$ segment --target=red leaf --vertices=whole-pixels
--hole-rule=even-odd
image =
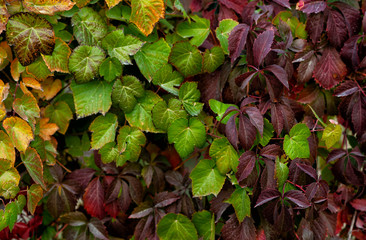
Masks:
[[[271,46],[273,42],[274,38],[274,31],[273,29],[269,29],[262,33],[258,35],[258,36],[255,40],[253,45],[254,57],[254,66],[259,67],[259,66],[270,51],[271,50]]]
[[[314,71],[314,76],[319,85],[326,89],[332,88],[336,85],[343,80],[347,72],[346,65],[342,61],[340,57],[338,52],[333,48],[325,49],[321,58]]]
[[[265,70],[272,72],[281,83],[288,89],[289,89],[288,76],[285,70],[281,67],[277,65],[270,65],[265,68]]]
[[[281,111],[280,112],[278,105],[280,104],[275,103],[271,103],[271,121],[274,128],[278,136],[279,135],[280,135],[283,129],[283,117]]]
[[[344,156],[345,156],[346,152],[347,154],[346,150],[342,149],[334,149],[334,150],[330,152],[326,160],[328,162],[326,163],[332,162],[339,159]]]
[[[240,156],[239,161],[238,170],[236,174],[236,176],[239,182],[245,179],[249,176],[253,169],[255,165],[256,159],[256,154],[252,151],[246,151]]]
[[[77,185],[78,185],[83,189],[85,189],[87,186],[92,177],[94,176],[95,170],[94,170],[90,168],[86,168],[82,169],[78,169],[71,172],[66,178],[69,181],[71,181]]]
[[[284,194],[284,198],[287,198],[292,202],[298,206],[302,208],[306,208],[311,206],[310,202],[309,202],[304,193],[298,190],[290,190]]]
[[[255,207],[257,207],[266,203],[272,200],[281,196],[281,194],[278,190],[274,189],[268,189],[263,191],[262,191],[258,198],[257,202],[256,203]]]
[[[316,14],[310,14],[307,19],[306,24],[306,30],[308,33],[314,45],[315,44],[319,41],[319,40],[323,31],[324,27],[325,18],[323,13],[320,13]]]
[[[236,126],[236,115],[233,115],[228,121],[225,128],[225,134],[229,141],[233,146],[236,150],[238,147],[238,134]]]
[[[366,212],[366,199],[355,199],[350,202],[350,203],[354,209],[355,208],[357,210]]]
[[[229,47],[229,54],[232,63],[237,59],[244,48],[247,38],[250,27],[248,25],[244,24],[239,24],[233,29],[229,35],[228,41]]]
[[[104,189],[101,183],[100,182],[98,176],[91,181],[87,187],[84,196],[83,194],[84,207],[88,213],[92,216],[97,217],[101,219],[105,216],[104,207]]]
[[[256,239],[257,235],[256,234],[256,230],[253,219],[248,217],[245,217],[245,218],[241,224],[237,219],[235,214],[232,214],[223,227],[221,233],[222,231],[222,238],[226,240],[249,240]]]
[[[328,34],[328,39],[329,41],[334,47],[339,48],[341,47],[348,37],[347,27],[345,23],[345,21],[343,17],[338,11],[334,10],[329,10],[328,13],[327,27],[326,30]]]
[[[316,170],[312,167],[308,165],[297,163],[296,164],[298,168],[299,168],[308,175],[314,179],[317,179],[317,175]]]
[[[300,10],[305,13],[309,14],[314,13],[318,13],[324,11],[326,7],[326,2],[322,1],[317,1],[307,0],[305,1],[301,1],[298,3],[297,8],[299,10]],[[302,7],[299,3],[302,2]]]
[[[257,71],[252,71],[242,74],[235,78],[235,82],[240,88],[241,89],[245,89],[248,84],[249,84],[250,80],[252,80],[255,74],[257,74]]]
[[[239,140],[242,146],[245,150],[249,150],[252,146],[255,140],[256,136],[256,130],[255,128],[248,118],[243,115],[240,115],[239,120]]]

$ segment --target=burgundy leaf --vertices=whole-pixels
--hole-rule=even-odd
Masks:
[[[116,199],[108,203],[105,203],[104,208],[107,214],[114,218],[116,218],[118,214],[120,211],[118,200],[119,199]]]
[[[238,171],[236,172],[236,176],[239,182],[247,178],[253,170],[256,160],[256,154],[252,151],[246,151],[240,156],[239,160]]]
[[[199,12],[202,8],[202,0],[192,0],[190,6],[191,11],[194,12]]]
[[[77,227],[78,226],[86,225],[88,221],[87,217],[84,214],[84,213],[77,211],[73,212],[71,212],[64,214],[60,217],[60,221],[64,223],[68,224],[71,226]]]
[[[97,239],[108,240],[108,233],[105,226],[103,224],[99,219],[95,218],[91,218],[90,222],[88,223],[88,227],[90,231]]]
[[[73,211],[75,210],[76,200],[76,193],[73,191],[69,191],[74,188],[63,183],[64,184],[55,183],[57,184],[52,185],[52,186],[47,194],[49,196],[47,202],[47,208],[48,210],[54,218],[58,218],[63,212],[68,212]]]
[[[355,35],[347,40],[344,44],[344,45],[341,51],[341,56],[345,59],[346,63],[350,63],[353,68],[357,68],[359,65],[360,61],[358,53],[358,41],[361,36],[357,35]]]
[[[298,72],[297,77],[297,81],[300,83],[305,83],[307,82],[312,78],[314,69],[318,62],[318,60],[313,50],[312,50],[302,57],[298,58],[298,60],[302,60],[297,69]]]
[[[215,215],[216,216],[215,221],[216,223],[220,220],[222,215],[224,212],[231,204],[223,201],[228,200],[234,191],[233,187],[228,183],[226,183],[223,188],[218,195],[211,200],[210,211],[212,211]]]
[[[282,113],[279,108],[279,104],[277,103],[271,103],[271,121],[274,128],[278,136],[281,134],[283,127],[284,124],[283,117]]]
[[[354,168],[352,164],[350,158],[347,162],[345,170],[345,175],[349,183],[359,186],[363,186],[365,182],[365,174],[357,169]]]
[[[274,160],[283,153],[283,152],[280,146],[274,144],[270,144],[261,149],[259,155],[263,156],[269,159]]]
[[[218,20],[219,22],[225,19],[232,19],[236,21],[238,20],[238,18],[235,12],[231,9],[227,7],[221,3],[220,2],[220,7],[218,16]]]
[[[365,131],[366,133],[366,97],[364,96],[360,93],[358,93],[358,101],[354,104],[352,114],[352,121],[355,131],[357,134],[357,136],[361,136]]]
[[[231,9],[235,11],[239,14],[241,14],[245,5],[247,4],[247,0],[219,0],[219,1],[221,4],[226,6],[226,7]]]
[[[261,187],[263,189],[276,189],[277,187],[277,182],[275,176],[275,165],[274,161],[264,158],[265,163],[265,167],[263,170],[260,181]]]
[[[284,194],[284,198],[286,198],[298,206],[302,208],[306,208],[311,206],[310,202],[309,202],[304,193],[298,190],[290,190]]]
[[[106,199],[105,203],[107,204],[110,203],[118,198],[120,191],[120,190],[122,186],[121,181],[117,178],[116,177],[110,185],[109,183],[109,185],[106,192]]]
[[[68,175],[67,175],[66,179],[71,181],[78,185],[83,189],[85,189],[93,176],[94,176],[95,170],[94,170],[90,168],[85,168],[83,169],[78,169],[73,171]]]
[[[275,0],[273,1],[280,5],[286,8],[289,8],[290,10],[290,5],[289,0]]]
[[[285,232],[292,231],[293,227],[293,218],[290,213],[288,208],[283,204],[280,204],[279,207],[281,209],[276,209],[273,211],[274,225],[275,226],[273,226],[276,232],[280,233]]]
[[[168,192],[161,192],[156,195],[154,199],[154,203],[156,208],[160,208],[165,207],[173,203],[179,199],[180,197],[175,194],[176,193]]]
[[[242,109],[247,105],[258,102],[258,100],[254,98],[250,97],[246,97],[245,100],[244,98],[240,105],[240,109]]]
[[[341,158],[346,155],[347,151],[343,149],[335,149],[331,151],[328,156],[326,160],[328,164],[329,163],[332,162]]]
[[[230,118],[227,123],[225,129],[225,134],[229,141],[233,146],[236,150],[238,147],[238,134],[236,126],[236,117],[235,115],[231,117]]]
[[[249,240],[256,239],[257,235],[256,234],[256,230],[253,219],[249,217],[245,217],[242,223],[239,223],[235,214],[232,214],[223,227],[221,232],[222,234],[222,238],[226,240]]]
[[[229,55],[231,59],[231,63],[232,63],[238,58],[245,46],[248,34],[250,28],[248,25],[244,24],[239,24],[230,32],[228,40],[229,48]]]
[[[250,122],[255,126],[261,135],[262,137],[263,135],[263,130],[264,126],[263,117],[258,108],[256,107],[248,107],[244,110],[246,114],[248,114]]]
[[[124,179],[128,182],[129,186],[129,190],[131,198],[136,204],[142,202],[143,198],[143,188],[141,183],[137,178],[130,176],[123,176],[123,180]]]
[[[122,191],[121,195],[118,199],[118,204],[121,211],[126,212],[128,209],[132,201],[131,197],[130,196],[128,184],[124,181],[122,181]]]
[[[262,191],[257,200],[255,207],[257,207],[266,203],[272,200],[280,197],[281,195],[281,193],[276,189],[265,189],[267,190]]]
[[[104,189],[101,183],[100,182],[98,176],[91,181],[87,187],[83,196],[84,206],[85,210],[92,216],[97,217],[101,219],[105,216],[104,207]]]
[[[257,71],[249,71],[251,72],[247,72],[243,74],[242,74],[235,78],[235,82],[240,88],[241,89],[245,89],[246,87],[253,78],[257,73]]]
[[[361,211],[366,212],[366,199],[355,199],[350,202],[350,203],[354,209],[355,208],[357,210]]]
[[[277,65],[269,65],[271,66],[267,66],[264,70],[266,70],[272,72],[281,83],[288,89],[289,89],[288,76],[285,70],[281,67]]]
[[[146,166],[145,166],[142,172],[142,175],[146,184],[147,188],[149,188],[152,181],[152,180],[154,173],[153,167],[150,165]]]
[[[366,15],[365,13],[362,21],[362,25],[363,33],[366,33]]]
[[[359,10],[345,3],[340,2],[336,2],[332,4],[332,6],[336,6],[341,12],[344,18],[349,34],[349,36],[352,36],[360,31],[361,24],[361,18]]]
[[[348,80],[347,80],[335,89],[334,94],[335,96],[340,97],[344,97],[352,94],[358,91],[359,89],[357,85],[354,81]]]
[[[271,50],[271,46],[273,42],[274,38],[274,31],[273,29],[269,29],[262,33],[258,35],[258,36],[255,40],[253,45],[254,57],[254,66],[259,67],[259,66],[270,51]]]
[[[309,14],[314,13],[318,13],[324,11],[326,7],[326,2],[322,1],[304,0],[306,1],[301,1],[303,5],[301,7],[300,3],[297,7],[297,9],[298,9],[305,13]]]
[[[248,118],[241,114],[239,117],[239,140],[241,145],[245,150],[249,150],[252,146],[255,140],[256,136],[256,130],[255,128]]]
[[[319,40],[323,31],[324,27],[325,18],[323,13],[321,13],[315,14],[313,13],[309,15],[306,22],[306,30],[308,33],[314,45],[315,44],[319,41]]]
[[[253,2],[249,2],[244,8],[241,14],[243,22],[251,26],[253,22],[253,16],[256,9],[257,3],[256,1],[251,1]]]
[[[297,100],[299,103],[308,104],[312,103],[314,101],[318,98],[319,94],[321,94],[320,88],[318,87],[314,84],[309,84],[308,86],[301,91],[298,97],[298,100]]]
[[[299,163],[297,163],[297,166],[304,172],[311,177],[316,180],[317,179],[317,175],[316,170],[312,167],[311,166]]]
[[[51,175],[56,182],[61,183],[64,177],[62,168],[57,164],[55,164],[55,165],[49,168],[50,172]]]
[[[153,212],[153,209],[151,205],[152,203],[148,201],[145,201],[140,204],[134,209],[132,213],[129,217],[130,218],[142,218],[148,215]]]
[[[341,47],[348,37],[348,34],[346,25],[343,16],[338,11],[334,10],[329,10],[328,13],[327,27],[326,29],[328,36],[329,41],[334,47],[339,48]]]
[[[340,57],[338,52],[333,48],[326,48],[324,51],[322,56],[314,70],[314,76],[319,85],[326,89],[329,89],[335,86],[344,79],[347,72],[346,65],[342,61]]]
[[[178,187],[182,186],[183,182],[183,179],[182,174],[177,171],[168,171],[165,175],[165,179],[166,179],[168,183],[176,187]]]

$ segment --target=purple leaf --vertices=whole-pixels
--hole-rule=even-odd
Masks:
[[[361,211],[366,212],[366,199],[355,199],[350,202],[350,203],[354,209],[355,208],[357,210]]]
[[[290,190],[284,194],[284,198],[286,198],[298,206],[302,208],[306,208],[311,206],[310,202],[309,202],[304,193],[298,190]]]
[[[173,203],[179,199],[180,197],[175,194],[176,193],[170,192],[161,192],[156,195],[154,199],[155,206],[156,208],[160,208],[165,207]]]
[[[282,148],[279,146],[274,144],[270,144],[261,149],[261,150],[259,154],[260,155],[269,159],[274,160],[283,153]]]
[[[258,36],[255,40],[253,45],[254,57],[254,66],[259,67],[259,66],[270,51],[271,50],[271,46],[273,42],[274,38],[274,31],[273,29],[269,29],[262,33],[258,35]]]
[[[118,198],[122,185],[121,181],[117,178],[116,177],[108,187],[106,193],[106,199],[105,203],[108,204],[112,202],[113,201]]]
[[[361,25],[361,18],[359,9],[357,9],[345,3],[340,2],[336,2],[331,5],[337,7],[341,12],[343,16],[348,30],[349,36],[353,36],[353,35],[358,33],[360,29]]]
[[[250,122],[255,126],[261,135],[262,137],[263,135],[263,130],[264,126],[263,117],[258,108],[256,107],[246,107],[244,111],[245,111],[246,114],[248,114]]]
[[[91,218],[90,222],[88,223],[88,227],[90,231],[96,238],[104,240],[108,240],[108,234],[106,228],[100,220],[96,218]]]
[[[83,169],[78,169],[73,171],[68,175],[67,175],[66,179],[71,181],[78,185],[83,189],[85,189],[93,176],[94,176],[95,170],[94,170],[90,168],[85,168]]]
[[[271,103],[271,121],[274,128],[278,136],[280,135],[283,129],[283,118],[282,113],[279,108],[279,104],[275,103]]]
[[[257,75],[257,71],[252,71],[239,75],[240,76],[236,77],[235,82],[240,88],[241,89],[245,89],[246,87],[255,75],[256,73]]]
[[[147,166],[146,165],[142,172],[142,175],[146,184],[147,188],[149,188],[152,181],[152,180],[154,173],[153,167],[150,165]]]
[[[296,163],[297,166],[304,172],[311,177],[316,180],[317,179],[317,175],[316,170],[312,167],[311,166],[299,163]]]
[[[91,181],[87,187],[83,196],[84,206],[85,210],[92,216],[97,217],[101,219],[105,216],[104,205],[104,189],[101,183],[100,182],[98,176]]]
[[[245,100],[244,98],[240,105],[240,109],[242,109],[247,105],[258,102],[258,100],[254,98],[250,97],[246,97]]]
[[[241,14],[243,22],[251,26],[253,22],[253,16],[256,9],[257,3],[256,1],[251,1],[253,2],[249,2],[244,8]]]
[[[334,95],[338,97],[344,97],[352,94],[358,91],[359,89],[357,85],[354,81],[349,80],[347,81],[346,81],[336,88],[334,92]]]
[[[229,141],[233,146],[236,150],[238,147],[238,134],[236,126],[236,116],[238,115],[233,115],[228,121],[225,127],[225,134]]]
[[[324,27],[325,18],[323,13],[320,13],[316,14],[310,14],[307,19],[306,24],[306,30],[308,33],[314,45],[315,44],[319,41],[319,40],[323,31]]]
[[[245,46],[248,34],[248,32],[250,28],[248,25],[244,24],[239,24],[233,29],[229,35],[228,41],[229,47],[229,55],[231,59],[231,63],[232,63],[238,58]]]
[[[140,203],[143,199],[143,188],[141,182],[136,178],[132,176],[130,176],[126,175],[128,176],[123,176],[123,179],[127,181],[129,185],[129,190],[131,198],[136,204]]]
[[[219,1],[221,4],[226,6],[226,7],[231,9],[235,11],[239,14],[241,14],[245,5],[247,5],[247,0],[219,0]]]
[[[334,150],[330,152],[326,160],[328,164],[329,163],[332,162],[341,158],[346,155],[347,151],[343,149],[334,149]]]
[[[245,150],[249,150],[252,146],[255,140],[256,136],[256,130],[255,128],[248,118],[241,114],[239,117],[239,140],[241,144],[241,145]]]
[[[366,97],[364,96],[359,92],[357,102],[354,104],[352,114],[352,121],[355,131],[357,134],[357,136],[361,136],[365,131],[366,133]]]
[[[288,76],[285,70],[281,67],[277,65],[269,65],[271,66],[267,66],[264,70],[266,70],[272,72],[281,83],[288,89],[289,89]]]
[[[341,47],[348,37],[348,34],[346,25],[343,16],[338,11],[334,10],[329,10],[328,13],[327,27],[326,30],[328,34],[328,39],[329,41],[334,47],[339,48]]]
[[[267,189],[263,191],[262,191],[257,200],[255,207],[257,207],[266,203],[272,200],[280,197],[281,195],[281,194],[278,190],[274,189]]]
[[[249,176],[253,169],[255,165],[256,159],[256,154],[252,151],[246,151],[240,156],[239,160],[238,171],[236,172],[236,176],[239,182],[245,179]]]
[[[362,25],[363,33],[366,33],[366,14],[365,14],[362,21]]]
[[[245,217],[242,223],[239,223],[235,214],[232,214],[225,224],[222,228],[222,238],[226,240],[249,240],[256,239],[257,235],[256,234],[256,230],[253,219],[248,217]]]
[[[132,213],[129,217],[130,218],[142,218],[148,215],[153,212],[153,209],[151,205],[151,202],[146,201],[144,202],[143,202],[134,209]]]
[[[227,200],[231,196],[234,191],[234,189],[227,183],[223,188],[218,195],[211,200],[210,211],[211,211],[215,214],[216,218],[215,221],[216,223],[220,220],[222,215],[224,212],[231,204],[223,201]]]
[[[310,57],[300,63],[298,68],[297,69],[298,73],[297,77],[297,81],[301,84],[301,83],[305,83],[309,81],[312,77],[313,76],[313,72],[318,62],[318,60],[315,54],[314,55],[314,51],[310,51],[309,53],[311,53]]]
[[[314,13],[318,13],[324,11],[326,7],[326,2],[322,1],[305,0],[307,1],[303,1],[303,6],[297,6],[297,9],[300,10],[305,13],[309,14]]]
[[[288,9],[292,8],[290,6],[289,0],[275,0],[273,1],[280,5],[286,8],[290,8]]]

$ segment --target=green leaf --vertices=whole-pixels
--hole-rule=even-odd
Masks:
[[[196,229],[193,223],[185,216],[181,214],[178,214],[170,213],[166,215],[160,220],[160,221],[157,227],[157,233],[160,239],[163,240],[197,240],[198,238]]]
[[[30,93],[26,93],[20,98],[15,99],[13,103],[13,108],[16,113],[22,118],[32,124],[36,123],[35,122],[35,118],[39,118],[40,116],[40,109],[39,109],[37,101],[34,96]]]
[[[117,80],[114,84],[112,94],[112,100],[114,104],[118,104],[119,107],[126,113],[128,113],[132,111],[137,103],[137,98],[143,97],[145,92],[143,87],[141,83],[136,77],[132,76],[123,76],[122,79],[117,79]]]
[[[88,130],[92,132],[91,141],[91,145],[92,149],[99,149],[105,145],[107,143],[111,142],[115,140],[116,130],[118,125],[117,116],[111,113],[108,113],[104,116],[98,116],[91,124]]]
[[[224,19],[219,23],[219,27],[216,29],[216,33],[217,39],[218,39],[225,54],[227,54],[229,53],[228,48],[228,40],[229,34],[234,28],[236,26],[239,24],[237,21],[230,19]]]
[[[333,146],[339,141],[342,134],[342,129],[340,125],[336,124],[329,123],[325,128],[323,132],[322,139],[320,140],[325,141],[325,142],[327,149],[329,149]]]
[[[49,70],[52,72],[56,71],[64,73],[69,73],[68,62],[69,62],[69,58],[71,54],[71,50],[69,46],[62,39],[58,38],[56,38],[54,52],[53,50],[52,55],[46,55],[42,54],[42,57]]]
[[[60,101],[53,104],[48,105],[45,109],[45,117],[49,118],[49,122],[54,123],[59,127],[59,130],[58,130],[61,134],[65,134],[68,128],[70,119],[73,119],[73,114],[70,108],[67,103],[63,101]]]
[[[160,96],[153,92],[149,90],[145,91],[145,95],[137,100],[137,103],[131,112],[125,114],[125,116],[127,120],[131,126],[135,126],[143,131],[150,132],[162,132],[156,128],[153,123],[152,118],[152,110],[156,103],[157,103],[162,100]]]
[[[68,149],[67,148],[68,153],[75,157],[78,157],[83,155],[83,152],[88,151],[89,151],[90,147],[90,141],[87,133],[85,131],[82,137],[80,141],[80,139],[78,136],[68,135],[65,136],[65,142]]]
[[[195,147],[201,148],[205,144],[206,138],[206,133],[205,126],[201,122],[201,121],[196,118],[187,119],[183,118],[180,118],[171,123],[168,129],[168,137],[169,143],[174,143],[175,148],[180,156],[184,158],[193,152]]]
[[[137,161],[141,151],[141,147],[145,145],[146,143],[146,139],[145,135],[137,128],[126,125],[119,129],[119,134],[117,138],[118,145],[118,150],[121,154],[122,155],[120,159],[119,160],[124,161],[128,160],[133,162]],[[119,164],[118,160],[117,162],[117,166],[120,166],[124,164]]]
[[[206,196],[212,194],[216,196],[221,190],[225,182],[225,175],[221,174],[215,165],[215,160],[202,159],[191,172],[190,177],[192,180],[192,190],[194,197],[199,197]]]
[[[88,82],[94,78],[97,74],[100,66],[105,58],[105,54],[103,50],[97,47],[93,46],[88,46],[82,45],[84,46],[78,46],[71,55],[69,61],[69,68],[70,72],[74,74],[75,78],[78,83]]]
[[[105,59],[99,68],[99,72],[100,76],[104,77],[105,80],[109,82],[113,81],[113,80],[122,75],[122,66],[118,59],[114,57],[107,57],[109,58]]]
[[[170,47],[162,37],[161,39],[154,43],[150,44],[145,44],[140,50],[134,57],[135,61],[141,72],[148,81],[152,81],[152,78],[159,69],[167,64],[168,62],[169,55],[171,51]]]
[[[288,178],[289,170],[288,165],[282,162],[281,162],[280,158],[277,157],[276,161],[275,162],[275,177],[276,177],[279,189],[282,190],[283,187],[285,183]]]
[[[101,41],[106,35],[108,31],[107,26],[105,22],[101,16],[95,11],[91,8],[85,7],[79,10],[72,18],[73,33],[80,45],[99,46],[101,45]]]
[[[217,167],[221,174],[223,174],[223,175],[227,173],[231,170],[235,172],[237,171],[237,168],[239,163],[238,158],[239,160],[239,156],[237,152],[226,138],[216,138],[212,143],[210,147],[209,154],[216,163]]]
[[[35,210],[39,202],[43,197],[43,191],[40,185],[36,184],[32,184],[30,188],[27,191],[27,207],[29,212],[33,215],[34,215]]]
[[[6,31],[8,43],[9,45],[14,46],[15,54],[21,64],[24,66],[30,65],[31,63],[35,61],[40,54],[50,55],[54,49],[55,43],[55,36],[53,31],[52,26],[46,19],[36,14],[30,13],[23,12],[12,15],[9,19],[6,26],[7,27]]]
[[[205,41],[208,36],[210,32],[210,22],[208,19],[197,17],[199,16],[195,15],[191,18],[196,22],[189,22],[185,21],[181,23],[177,26],[177,33],[184,38],[193,37],[190,41],[191,44],[196,46],[200,46]]]
[[[26,67],[26,73],[31,75],[34,78],[40,81],[43,81],[48,77],[52,75],[51,71],[48,68],[46,64],[42,58],[40,57],[39,57],[32,63]]]
[[[197,82],[186,82],[180,87],[179,92],[179,98],[182,102],[184,107],[189,114],[193,116],[197,116],[201,111],[203,107],[204,104],[198,102],[200,98],[200,92],[197,88],[198,85]]]
[[[216,46],[211,49],[206,49],[205,53],[204,54],[204,60],[203,67],[204,71],[211,73],[213,72],[220,66],[224,63],[225,57],[224,53],[221,47]]]
[[[9,136],[13,144],[20,152],[24,152],[27,148],[29,144],[33,139],[33,133],[31,128],[27,122],[22,119],[18,117],[8,117],[10,118],[6,118],[3,122],[3,126],[5,130]]]
[[[202,69],[203,58],[200,51],[196,47],[192,45],[188,42],[179,42],[173,45],[169,59],[170,63],[174,66],[186,77],[195,75],[201,73]]]
[[[43,164],[41,159],[36,150],[30,147],[21,156],[22,161],[26,168],[29,174],[36,183],[41,185],[43,187],[42,188],[46,189],[46,186],[43,179]]]
[[[103,48],[108,51],[108,54],[112,57],[116,57],[121,63],[122,64],[126,65],[127,64],[132,64],[129,56],[131,56],[135,55],[138,50],[142,47],[143,43],[142,41],[141,41],[137,38],[131,35],[125,35],[123,31],[124,30],[119,29],[110,33],[103,39],[102,44]]]
[[[197,212],[193,214],[192,220],[197,230],[199,236],[203,238],[203,240],[215,240],[215,222],[214,215],[210,212],[206,210],[202,210],[204,211]]]
[[[245,188],[238,187],[232,194],[230,198],[224,202],[226,202],[232,204],[234,208],[237,218],[241,224],[245,217],[250,217],[250,212],[251,206],[250,199],[245,189]]]
[[[32,141],[30,146],[34,148],[37,152],[42,160],[43,161],[50,165],[54,165],[56,162],[56,157],[58,153],[56,148],[58,148],[50,141],[46,141],[41,138],[42,137],[36,136],[34,141]]]
[[[2,159],[0,157],[0,165],[1,163],[0,170],[0,196],[2,196],[6,199],[14,198],[19,191],[19,187],[18,186],[20,180],[20,176],[16,168],[13,167],[13,163],[9,162],[8,160]]]
[[[289,135],[286,135],[284,141],[284,150],[287,156],[289,156],[292,160],[296,158],[308,158],[310,155],[309,144],[307,140],[308,137],[310,137],[311,133],[307,126],[305,124],[299,123],[294,126],[290,131]]]
[[[232,104],[226,104],[221,102],[214,99],[210,99],[209,101],[209,105],[212,111],[217,114],[216,118],[219,122],[221,119],[221,123],[226,124],[227,122],[230,118],[232,116],[236,113],[234,112],[232,112],[226,116],[224,117],[226,118],[222,119],[227,109],[231,106],[237,108],[238,108],[236,105]]]
[[[17,200],[7,204],[5,207],[4,212],[1,209],[0,216],[0,231],[7,226],[9,227],[10,231],[12,231],[15,224],[17,220],[18,216],[22,211],[25,205],[25,200],[26,202],[24,195],[19,195]]]
[[[13,166],[15,162],[15,150],[11,140],[7,134],[2,130],[0,130],[0,159],[4,159],[8,160],[9,164],[10,162]]]
[[[165,101],[161,101],[157,103],[154,107],[152,111],[153,121],[154,125],[159,129],[166,131],[171,123],[180,118],[187,118],[187,114],[185,110],[183,110],[182,105],[182,103],[177,99],[171,98],[173,99],[169,99],[169,101],[168,106]]]
[[[77,84],[73,81],[71,84],[71,88],[73,92],[76,112],[79,118],[87,116],[94,114],[99,113],[105,114],[109,109],[112,103],[111,101],[112,87],[113,83],[109,83],[105,81],[94,81],[82,84]]]
[[[266,146],[269,142],[270,140],[273,136],[274,130],[273,126],[269,121],[268,119],[264,118],[264,124],[263,133],[263,137],[260,136],[259,132],[257,132],[257,138],[255,139],[260,139],[259,143],[263,146]]]
[[[111,162],[118,158],[119,153],[118,149],[114,146],[116,145],[114,141],[106,144],[99,150],[99,154],[101,155],[102,162],[106,164]]]
[[[178,88],[183,81],[184,79],[182,75],[178,72],[173,70],[172,66],[170,64],[166,64],[158,70],[155,74],[153,78],[153,84],[158,85],[165,90],[177,96],[178,96]]]

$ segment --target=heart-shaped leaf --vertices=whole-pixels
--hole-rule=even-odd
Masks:
[[[202,71],[202,68],[203,58],[200,51],[196,47],[192,45],[188,42],[177,42],[173,47],[170,55],[169,60],[173,66],[174,66],[186,77],[198,74]]]
[[[286,135],[284,141],[284,148],[285,152],[292,160],[296,158],[307,158],[310,156],[309,143],[307,139],[309,136],[310,138],[311,133],[309,129],[305,124],[300,123],[295,125],[295,126],[291,128],[289,135]]]

